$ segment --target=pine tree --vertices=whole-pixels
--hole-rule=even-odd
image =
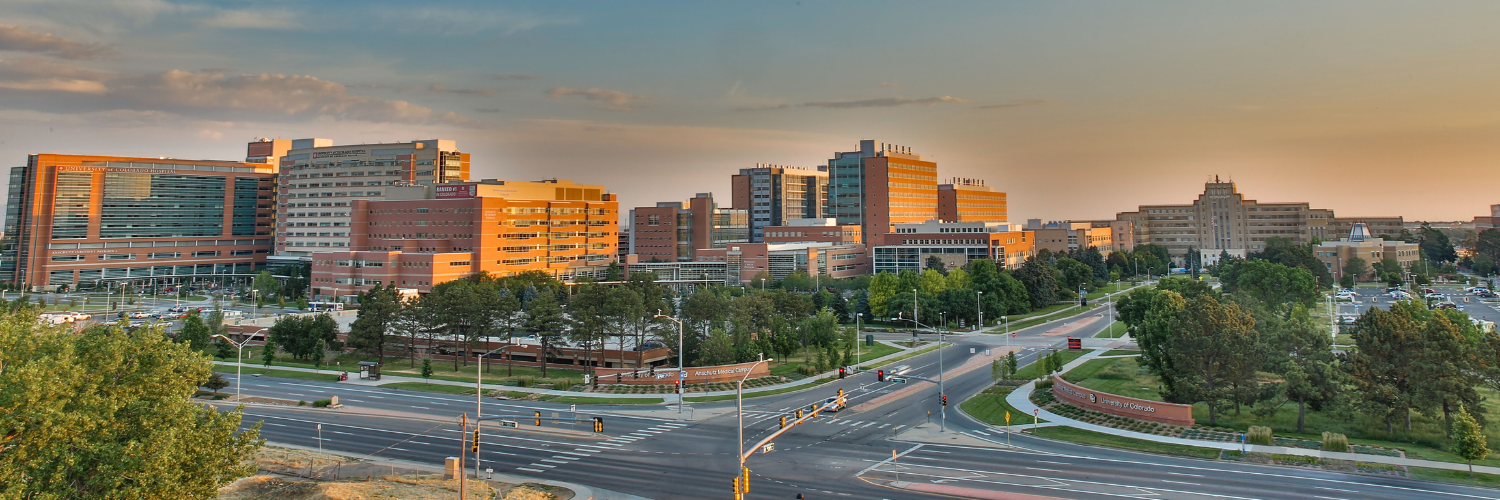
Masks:
[[[1472,461],[1486,458],[1489,453],[1487,445],[1487,439],[1480,426],[1464,407],[1460,407],[1453,421],[1452,430],[1454,441],[1453,449],[1454,453],[1466,459],[1469,466],[1470,478],[1473,478]]]
[[[270,367],[274,361],[275,355],[277,347],[274,341],[268,339],[263,346],[261,356],[262,358],[263,366]]]
[[[421,375],[424,379],[424,382],[427,382],[433,374],[433,370],[430,357],[424,357],[421,368]]]
[[[1018,372],[1018,360],[1014,351],[1012,351],[1007,356],[1006,360],[1008,377],[1014,375]]]

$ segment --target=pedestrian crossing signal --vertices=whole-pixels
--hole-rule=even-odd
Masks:
[[[604,426],[602,417],[594,417],[594,432],[598,433],[602,433],[604,430]]]

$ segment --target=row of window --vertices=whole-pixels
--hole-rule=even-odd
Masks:
[[[139,254],[121,254],[106,254],[96,255],[96,260],[103,261],[136,260]],[[51,262],[81,262],[86,260],[86,255],[52,255]],[[147,259],[169,259],[182,257],[183,253],[179,252],[158,252],[145,254]],[[257,253],[268,253],[266,249],[254,250],[244,249],[246,250],[233,250],[229,252],[230,256],[251,256]],[[221,256],[221,251],[199,251],[191,253],[191,257],[198,258],[217,257]]]

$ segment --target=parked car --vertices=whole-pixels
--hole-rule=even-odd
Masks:
[[[1340,324],[1351,324],[1358,320],[1357,316],[1351,315],[1343,315],[1340,319]]]
[[[134,311],[129,314],[130,319],[143,319],[152,317],[152,313],[148,311]]]

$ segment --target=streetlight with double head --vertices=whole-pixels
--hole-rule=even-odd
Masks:
[[[241,373],[242,355],[243,349],[250,339],[247,337],[243,342],[237,342],[221,334],[216,334],[211,337],[216,337],[224,339],[237,347],[236,385],[236,401],[242,399],[241,388]]]
[[[476,417],[475,422],[476,428],[476,436],[480,429],[482,413],[482,377],[483,371],[480,367],[476,365]],[[480,468],[480,459],[477,439],[474,444],[475,464],[475,476],[478,477]],[[480,355],[487,360],[491,354],[508,349],[515,346],[515,344],[507,344],[498,348],[490,350]]]
[[[739,465],[739,470],[744,470],[745,456],[744,452],[743,429],[743,416],[742,393],[743,383],[750,375],[754,373],[755,368],[762,363],[766,363],[774,361],[774,357],[769,359],[762,359],[753,364],[743,377],[737,383],[737,392],[736,397],[738,421],[737,430],[738,435]]]
[[[683,405],[683,393],[685,390],[681,383],[685,381],[683,374],[685,369],[683,365],[683,354],[684,350],[683,339],[683,323],[679,319],[661,314],[661,310],[658,310],[658,314],[653,317],[658,318],[666,319],[675,323],[679,326],[679,341],[677,346],[678,354],[678,377],[679,403],[678,407],[679,411],[679,419],[682,419]]]

